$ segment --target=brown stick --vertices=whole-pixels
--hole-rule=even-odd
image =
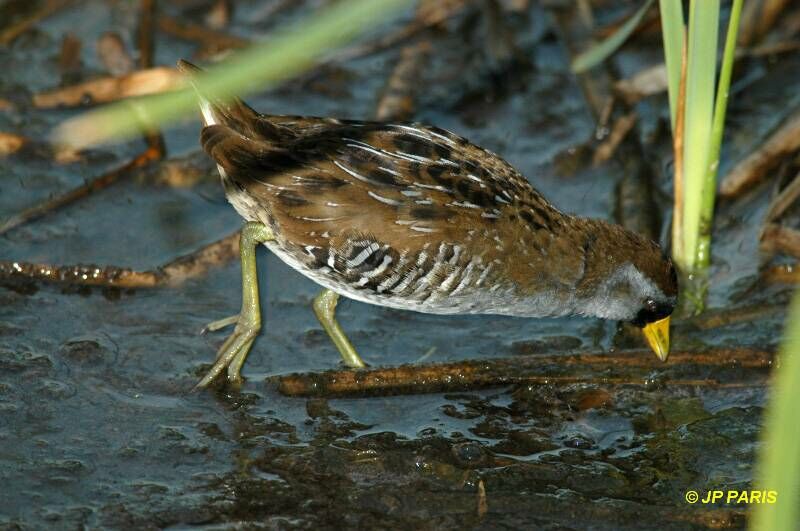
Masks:
[[[29,143],[29,139],[17,134],[0,131],[0,157],[4,157],[13,154],[22,149],[25,144]]]
[[[783,215],[788,208],[795,203],[800,196],[800,173],[798,173],[790,183],[771,201],[764,218],[765,223],[774,221]]]
[[[668,91],[668,84],[666,66],[663,62],[643,68],[628,78],[616,82],[614,88],[616,93],[624,99],[630,106],[644,98]],[[767,43],[751,48],[738,48],[735,54],[735,61],[748,58],[756,58],[771,55],[793,52],[800,49],[800,41],[794,40],[789,40],[773,43]]]
[[[408,40],[426,30],[440,24],[460,11],[475,4],[475,0],[426,0],[419,3],[415,18],[405,26],[377,40],[344,48],[338,52],[327,62],[332,63],[339,63],[376,53]]]
[[[200,150],[188,154],[184,156],[161,161],[154,170],[151,179],[155,184],[175,188],[187,188],[191,187],[204,178],[213,178],[218,179],[216,167],[206,153]]]
[[[14,41],[16,38],[35,24],[50,16],[60,9],[68,5],[73,0],[50,0],[38,9],[31,14],[31,15],[0,32],[0,45],[7,45]]]
[[[761,39],[772,27],[779,18],[781,13],[786,7],[790,5],[790,0],[772,0],[764,2],[745,2],[742,15],[742,21],[738,39],[739,46],[747,46]]]
[[[617,221],[630,230],[640,232],[655,240],[659,238],[660,231],[658,209],[653,196],[652,170],[644,149],[637,134],[629,132],[621,136],[615,151],[615,158],[622,168],[623,177],[618,188],[616,211],[618,217]],[[623,113],[629,114],[634,111],[614,104],[614,80],[607,70],[602,68],[594,68],[577,76],[585,99],[597,122],[597,131],[602,131],[603,123],[613,119],[614,108],[622,108]],[[584,27],[580,22],[580,17],[575,15],[575,8],[561,8],[555,7],[550,10],[556,23],[556,27],[572,58],[585,48],[580,42],[586,38],[591,28]],[[621,132],[628,127],[635,132],[636,122],[632,120],[627,124],[623,123]]]
[[[27,152],[37,157],[43,157],[50,158],[60,164],[66,164],[76,162],[81,160],[80,152],[68,146],[53,145],[16,134],[0,131],[0,158],[2,158],[19,153]]]
[[[638,117],[634,111],[621,116],[616,119],[607,138],[595,149],[592,162],[593,166],[598,166],[606,162],[614,156],[617,148],[636,123]]]
[[[280,392],[289,396],[364,396],[439,392],[514,384],[557,384],[590,383],[610,385],[653,385],[652,371],[660,367],[667,369],[679,369],[678,373],[683,374],[687,368],[694,366],[703,368],[733,366],[752,369],[768,369],[773,361],[773,354],[767,351],[748,349],[719,349],[700,352],[674,352],[667,363],[661,364],[652,359],[652,353],[648,351],[635,351],[613,354],[590,354],[555,356],[523,356],[511,358],[466,361],[431,365],[404,365],[396,367],[359,370],[338,370],[315,373],[291,374],[267,378],[268,382],[277,383]],[[662,380],[658,383],[687,386],[744,387],[752,384],[737,382],[721,382],[711,379],[686,379]],[[563,374],[577,370],[592,371],[588,376]]]
[[[720,195],[725,198],[734,198],[759,183],[766,175],[768,170],[780,161],[783,157],[800,149],[800,109],[796,109],[757,149],[734,167],[722,180]]]
[[[100,61],[111,76],[121,76],[132,71],[134,67],[134,63],[121,37],[116,32],[105,32],[98,40],[96,44],[96,52]]]
[[[156,14],[156,0],[141,0],[140,13],[140,18],[138,30],[137,40],[139,51],[139,67],[141,70],[152,68],[154,64],[155,48],[154,22]],[[156,130],[147,132],[144,137],[145,141],[149,148],[158,152],[160,159],[165,155],[165,143],[163,137],[160,132]]]
[[[131,161],[61,195],[25,210],[13,216],[0,225],[0,235],[5,233],[27,222],[42,217],[55,210],[90,194],[106,188],[120,179],[129,175],[135,170],[145,166],[161,157],[161,151],[151,146]]]
[[[163,286],[175,287],[188,279],[200,276],[211,268],[230,261],[238,255],[239,231],[187,255],[178,258],[154,270],[140,271],[114,266],[81,265],[61,266],[20,262],[0,261],[0,280],[10,281],[29,280],[43,281],[70,285],[127,288],[149,288]]]
[[[155,49],[154,46],[154,21],[156,8],[156,4],[155,0],[141,0],[140,5],[140,15],[137,33],[137,44],[139,52],[139,59],[138,63],[140,70],[153,67]]]
[[[387,84],[378,102],[374,118],[381,121],[392,120],[408,120],[413,116],[415,104],[414,99],[420,73],[425,67],[431,48],[431,43],[426,39],[403,48],[398,61],[388,79]]]
[[[775,223],[768,223],[765,226],[761,235],[760,248],[763,251],[769,253],[781,253],[800,258],[800,231]]]
[[[75,85],[35,94],[33,98],[34,107],[43,109],[61,107],[71,107],[89,104],[105,103],[125,98],[158,93],[177,89],[183,87],[185,83],[184,77],[173,68],[163,67],[155,67],[116,77],[103,77]]]
[[[774,283],[795,284],[800,283],[800,268],[797,263],[793,264],[786,264],[774,266],[764,269],[761,273],[761,278],[768,283]]]
[[[161,31],[172,35],[181,39],[200,43],[206,48],[212,48],[218,51],[229,49],[237,49],[246,47],[250,44],[249,40],[223,32],[210,29],[200,25],[183,22],[167,16],[160,16],[158,19],[158,26]]]

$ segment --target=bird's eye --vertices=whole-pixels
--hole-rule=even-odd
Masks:
[[[647,299],[645,302],[645,308],[649,311],[655,313],[657,309],[657,303],[652,299]]]

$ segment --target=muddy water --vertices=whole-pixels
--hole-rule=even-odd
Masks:
[[[239,266],[233,262],[178,288],[128,291],[70,289],[49,285],[8,285],[0,290],[0,528],[177,527],[193,524],[222,529],[241,521],[248,527],[482,528],[675,528],[744,525],[744,507],[686,505],[686,490],[748,489],[766,389],[758,384],[731,389],[659,386],[622,388],[594,385],[510,387],[452,394],[326,400],[283,397],[263,379],[271,375],[336,367],[339,357],[317,323],[309,305],[318,288],[263,250],[259,256],[265,326],[243,371],[248,381],[241,391],[189,392],[224,336],[198,334],[204,324],[239,310]],[[449,128],[500,154],[520,168],[543,193],[564,210],[608,219],[620,170],[614,162],[595,168],[581,166],[567,177],[556,170],[553,158],[590,138],[594,124],[545,13],[535,7],[507,18],[523,60],[512,68],[486,54],[486,29],[474,16],[458,16],[436,40],[432,63],[424,75],[417,119]],[[241,222],[225,201],[215,177],[211,174],[191,188],[169,188],[144,173],[0,238],[0,258],[61,263],[97,263],[148,269],[231,233]],[[438,317],[345,302],[340,305],[340,319],[367,362],[374,365],[408,364],[427,354],[430,362],[523,354],[607,350],[615,347],[616,325],[585,319],[526,320],[496,317]],[[132,34],[137,11],[127,3],[86,1],[50,17],[0,51],[0,96],[13,102],[13,109],[0,112],[0,129],[39,139],[72,111],[36,111],[29,95],[61,83],[56,61],[62,37],[68,30],[83,39],[81,76],[89,77],[101,71],[92,46],[103,30]],[[277,113],[369,117],[398,52],[394,49],[327,68],[251,99],[257,109]],[[711,303],[715,308],[785,302],[785,288],[752,288],[758,266],[757,233],[770,185],[754,191],[750,200],[721,206],[715,240]],[[143,147],[136,141],[96,149],[82,162],[60,167],[33,153],[0,161],[0,220],[126,160]],[[774,65],[756,65],[734,99],[722,172],[751,147],[798,98],[797,59]],[[703,330],[684,322],[674,331],[676,347],[777,344],[784,314],[780,309],[734,325]],[[255,36],[305,13],[303,6],[283,12],[274,20],[252,20],[262,3],[250,1],[237,10],[230,31]],[[199,122],[188,119],[165,133],[170,158],[196,152]],[[159,65],[192,56],[194,45],[159,35],[156,48]],[[641,104],[645,133],[666,116],[664,97]],[[657,187],[669,194],[668,148],[654,150]],[[164,9],[200,23],[204,5],[184,2]],[[710,371],[707,377],[734,382],[749,382],[747,371]],[[630,53],[619,58],[622,69],[634,69],[648,57]],[[2,9],[14,13],[30,8],[13,2]]]

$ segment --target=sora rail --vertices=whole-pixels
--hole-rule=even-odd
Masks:
[[[646,339],[660,359],[665,360],[669,350],[669,317],[676,303],[677,283],[675,268],[653,241],[607,222],[562,214],[529,184],[526,178],[501,158],[448,131],[418,124],[398,124],[309,117],[261,115],[239,100],[224,102],[210,99],[198,90],[204,124],[200,139],[204,150],[216,161],[228,200],[246,221],[240,243],[243,280],[243,302],[240,314],[208,325],[212,331],[235,323],[235,330],[220,347],[215,364],[197,386],[206,386],[225,370],[229,381],[239,383],[241,368],[261,325],[256,269],[255,249],[261,242],[287,264],[325,288],[313,302],[314,311],[348,366],[365,366],[334,317],[339,296],[388,307],[438,314],[496,314],[527,317],[563,316],[573,314],[633,322],[643,328]],[[181,60],[178,67],[192,77],[197,68]]]

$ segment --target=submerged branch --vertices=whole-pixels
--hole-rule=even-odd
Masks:
[[[73,0],[49,0],[42,6],[27,17],[0,32],[0,46],[5,46],[13,42],[17,37],[42,20],[54,14],[54,13],[70,4]]]
[[[402,48],[398,61],[390,75],[376,107],[375,118],[382,121],[389,120],[409,120],[413,117],[415,109],[415,98],[420,76],[426,65],[432,47],[429,40],[422,40]]]
[[[765,269],[760,274],[762,279],[766,282],[771,284],[775,283],[792,284],[796,284],[800,283],[800,267],[796,264],[785,264],[773,266]]]
[[[767,174],[768,170],[776,165],[787,155],[800,149],[800,109],[797,109],[752,153],[734,167],[722,180],[719,193],[723,198],[733,198],[747,191],[760,182]]]
[[[783,253],[797,258],[800,257],[800,231],[777,223],[767,223],[764,227],[761,235],[760,246],[760,250],[767,253]]]
[[[27,222],[44,216],[83,197],[106,188],[121,178],[128,176],[133,171],[161,158],[163,152],[161,147],[153,144],[148,147],[145,151],[130,161],[61,195],[52,198],[42,203],[24,210],[8,219],[0,225],[0,235],[5,233]]]
[[[698,352],[674,352],[665,364],[656,363],[649,351],[632,351],[623,353],[539,356],[528,356],[483,360],[474,360],[428,365],[407,365],[385,368],[336,370],[319,373],[302,373],[270,377],[267,381],[277,383],[280,392],[289,396],[365,396],[440,392],[515,384],[560,385],[580,383],[649,386],[663,385],[733,387],[747,387],[755,384],[741,381],[723,382],[706,378],[685,378],[690,369],[699,369],[705,375],[711,367],[731,367],[753,369],[770,369],[774,353],[763,350],[725,348]],[[660,368],[676,373],[677,378],[653,377]],[[585,374],[568,374],[581,371],[591,371]]]
[[[94,286],[124,288],[148,288],[162,286],[177,286],[189,279],[202,275],[210,269],[235,258],[238,254],[239,230],[230,235],[189,254],[180,257],[154,270],[139,271],[117,266],[37,264],[33,263],[6,261],[0,261],[0,281],[35,280],[77,286]]]

